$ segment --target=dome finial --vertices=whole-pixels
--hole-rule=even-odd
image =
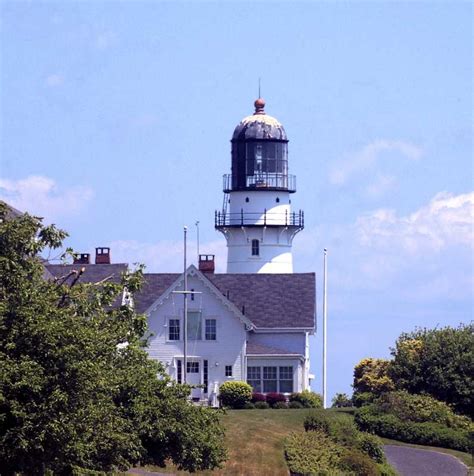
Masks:
[[[262,115],[265,114],[264,108],[265,106],[265,100],[260,97],[254,102],[255,110],[254,115],[258,115],[258,114]]]

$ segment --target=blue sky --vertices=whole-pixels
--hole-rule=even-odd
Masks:
[[[258,2],[1,2],[1,8],[0,196],[19,208],[38,214],[70,231],[69,245],[80,251],[111,245],[113,261],[144,262],[154,272],[180,271],[182,225],[190,226],[190,252],[195,248],[195,221],[200,220],[201,251],[217,254],[219,271],[225,271],[225,240],[213,228],[214,211],[222,205],[221,176],[230,170],[230,140],[234,126],[252,111],[260,76],[267,112],[284,123],[289,139],[290,172],[297,175],[298,190],[293,199],[294,206],[305,210],[306,228],[294,241],[295,271],[318,273],[318,320],[321,315],[322,249],[329,248],[329,392],[351,391],[352,367],[365,356],[386,357],[397,336],[418,326],[445,326],[473,319],[473,282],[472,5],[467,2],[406,2],[402,3]],[[317,333],[312,346],[313,370],[317,377],[314,390],[321,390],[321,335]]]

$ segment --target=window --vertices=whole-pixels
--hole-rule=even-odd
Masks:
[[[280,366],[279,369],[279,393],[289,393],[293,392],[293,366]]]
[[[245,202],[248,203],[249,201],[249,197],[246,197]]]
[[[205,322],[205,340],[216,340],[216,319],[206,319]]]
[[[208,393],[208,360],[204,360],[203,363],[203,377],[204,393]]]
[[[195,296],[194,294],[190,294],[191,298],[191,301],[194,301],[195,300]],[[191,289],[191,293],[194,293],[194,289]]]
[[[252,256],[259,256],[259,240],[257,239],[253,239],[251,243],[251,248]]]
[[[277,367],[263,367],[263,393],[273,392],[277,392]]]
[[[178,360],[177,363],[177,379],[178,383],[182,383],[182,364],[181,360]]]
[[[247,381],[253,388],[254,392],[260,392],[262,391],[261,384],[261,367],[249,366],[247,369]]]
[[[175,341],[180,340],[180,320],[178,319],[169,319],[169,340],[171,341]]]
[[[188,311],[187,320],[187,338],[190,340],[201,340],[201,311]]]
[[[232,377],[233,372],[232,365],[226,365],[225,368],[225,376],[228,377]]]
[[[199,362],[192,362],[188,361],[187,364],[187,373],[199,373]]]

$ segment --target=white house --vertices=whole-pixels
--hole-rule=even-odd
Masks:
[[[179,382],[183,382],[186,374],[186,383],[204,386],[193,390],[193,399],[212,399],[222,383],[229,380],[241,380],[249,382],[256,392],[276,392],[289,393],[309,388],[310,383],[308,338],[314,331],[315,301],[315,277],[314,273],[294,274],[215,274],[208,271],[209,257],[201,262],[202,272],[192,264],[187,270],[189,290],[196,292],[188,300],[187,345],[187,366],[183,369],[184,351],[184,320],[183,295],[175,292],[183,290],[184,274],[145,274],[146,283],[142,291],[133,298],[138,311],[146,313],[152,335],[148,351],[151,357],[164,363],[169,374]]]

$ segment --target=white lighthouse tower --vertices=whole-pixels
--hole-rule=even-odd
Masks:
[[[274,118],[264,112],[265,101],[260,98],[255,101],[255,113],[243,119],[235,128],[232,139],[232,173],[224,175],[223,187],[224,195],[223,210],[215,213],[215,228],[224,234],[228,247],[227,273],[293,273],[292,246],[293,237],[304,227],[304,215],[302,211],[295,212],[291,210],[291,194],[296,191],[296,177],[288,174],[288,140],[283,126]]]

